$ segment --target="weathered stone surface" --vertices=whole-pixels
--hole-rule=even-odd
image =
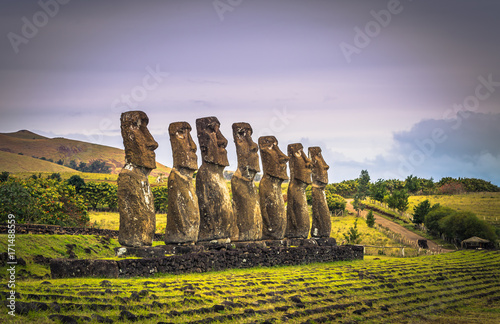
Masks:
[[[328,183],[328,175],[327,171],[329,167],[324,160],[321,152],[322,152],[320,147],[311,147],[308,149],[309,157],[312,162],[312,218],[311,237],[320,237],[325,238],[330,237],[331,231],[331,218],[326,199],[325,192],[324,193],[325,188]]]
[[[258,139],[262,163],[264,173],[259,185],[259,192],[261,211],[263,222],[263,231],[262,238],[266,240],[280,240],[284,238],[286,227],[286,216],[284,200],[281,191],[281,185],[283,181],[288,179],[286,171],[286,165],[289,159],[279,148],[277,139],[273,136],[263,136]]]
[[[131,111],[121,114],[121,131],[125,148],[125,165],[118,177],[118,208],[120,216],[120,223],[118,241],[125,246],[151,246],[155,232],[156,220],[153,197],[148,180],[148,176],[152,169],[156,167],[154,150],[159,147],[147,128],[149,120],[146,114],[141,111]]]
[[[227,238],[234,239],[238,238],[237,228],[234,217],[232,202],[223,175],[224,168],[229,165],[226,152],[227,141],[220,131],[220,123],[216,117],[201,118],[196,120],[198,139],[203,162],[196,176],[196,192],[198,200],[200,215],[200,226],[199,230],[198,241],[208,241]]]
[[[310,230],[310,222],[305,190],[308,185],[311,184],[311,170],[312,166],[311,161],[304,153],[302,144],[298,143],[288,145],[288,156],[290,159],[290,178],[291,178],[287,194],[287,225],[285,237],[289,238],[307,238]]]
[[[198,238],[200,222],[200,218],[198,200],[193,182],[193,175],[197,167],[196,145],[190,136],[191,126],[186,122],[170,123],[169,131],[174,163],[168,179],[168,187],[169,193],[168,197],[167,220],[165,238],[165,243],[179,243],[196,242]]]
[[[260,171],[259,165],[258,146],[251,138],[253,131],[249,123],[234,123],[232,126],[238,161],[238,168],[231,179],[231,183],[234,205],[234,212],[239,234],[238,241],[249,241],[260,240],[262,237],[262,220],[258,190],[254,183],[255,174]]]
[[[63,278],[88,277],[98,277],[117,278],[119,274],[117,262],[113,260],[96,260],[84,259],[80,260],[64,259],[52,259],[50,262],[51,277],[54,279]]]
[[[270,248],[255,244],[249,244],[235,248],[230,244],[222,245],[217,243],[214,248],[206,251],[155,258],[112,260],[82,260],[52,259],[51,264],[52,278],[81,277],[95,276],[102,277],[121,277],[152,276],[156,273],[170,273],[175,274],[182,273],[216,271],[234,268],[245,268],[269,266],[306,264],[310,263],[340,261],[363,259],[363,247],[348,245],[343,246],[325,245],[316,245],[309,240],[297,241],[297,245],[292,247],[285,244],[276,245]]]

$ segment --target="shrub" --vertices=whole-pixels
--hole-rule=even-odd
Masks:
[[[369,210],[367,216],[366,223],[368,227],[372,228],[374,226],[375,222],[375,218],[373,214],[373,211],[371,210]]]
[[[347,234],[344,234],[344,237],[347,242],[351,244],[358,244],[361,240],[361,235],[362,235],[357,229],[357,223],[358,219],[356,219],[354,223],[354,226],[349,228]]]
[[[73,185],[75,188],[78,194],[85,185],[85,182],[83,178],[82,178],[78,175],[72,175],[67,181],[67,182],[69,185]]]
[[[328,207],[330,211],[330,212],[334,213],[338,211],[342,211],[345,210],[346,204],[346,200],[342,197],[340,195],[332,194],[328,191],[325,191],[326,198]]]
[[[10,173],[6,171],[4,171],[0,173],[0,182],[3,182],[8,180],[10,175]]]
[[[155,186],[157,187],[152,187],[152,192],[154,197],[154,201],[155,211],[157,212],[161,212],[165,213],[167,212],[168,202],[168,186]]]
[[[15,214],[17,223],[32,223],[67,226],[84,226],[90,221],[87,212],[87,208],[81,196],[77,195],[74,187],[66,183],[51,179],[34,178],[30,178],[25,180],[19,179],[12,179],[6,182],[0,184],[0,217],[3,222],[8,214]]]

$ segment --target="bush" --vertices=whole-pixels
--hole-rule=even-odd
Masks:
[[[152,192],[154,197],[154,201],[155,211],[158,212],[166,213],[167,212],[168,202],[168,187],[166,186],[155,186],[157,187],[152,187]]]
[[[347,242],[351,244],[356,244],[360,243],[362,234],[357,230],[357,223],[358,219],[356,219],[353,227],[349,228],[347,234],[344,234],[344,237]]]
[[[112,210],[117,210],[117,186],[106,182],[90,182],[81,188],[81,192],[86,201],[92,209],[97,209],[99,205],[102,207],[106,206]]]
[[[325,191],[326,198],[328,207],[330,211],[330,212],[334,213],[338,211],[344,211],[346,206],[346,200],[342,197],[340,195],[332,194],[328,191]]]
[[[85,185],[85,182],[83,178],[82,178],[78,175],[72,175],[67,181],[67,182],[69,185],[73,185],[75,188],[78,194]]]
[[[19,179],[12,179],[6,182],[0,183],[0,213],[1,221],[5,222],[8,214],[15,214],[17,223],[32,223],[67,226],[84,226],[90,221],[87,212],[87,208],[81,196],[77,195],[74,187],[62,182],[52,179],[30,178],[25,180]]]
[[[47,178],[50,179],[58,181],[62,181],[62,179],[60,173],[53,173]]]
[[[3,182],[8,180],[10,175],[10,173],[6,171],[4,171],[0,173],[0,182]]]

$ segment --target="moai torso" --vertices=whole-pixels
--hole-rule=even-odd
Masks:
[[[262,239],[271,240],[280,240],[284,238],[286,227],[286,216],[284,200],[281,190],[281,185],[283,181],[288,179],[286,171],[286,164],[289,159],[286,155],[282,153],[278,146],[278,142],[274,136],[264,136],[259,138],[259,146],[264,174],[259,185],[259,192],[261,211],[263,223],[263,228]]]
[[[310,230],[310,222],[305,190],[308,185],[311,184],[311,162],[307,157],[303,151],[302,144],[298,143],[288,145],[288,156],[290,159],[290,182],[287,195],[287,227],[285,236],[288,238],[307,238]]]
[[[198,200],[193,182],[193,175],[197,168],[196,146],[190,134],[191,126],[186,122],[170,123],[169,132],[173,155],[174,164],[168,179],[168,195],[167,222],[165,236],[165,244],[178,243],[185,243],[196,242],[198,238],[200,222],[200,218]]]
[[[312,162],[312,218],[311,237],[322,238],[326,238],[330,237],[331,231],[331,218],[325,195],[325,188],[328,182],[328,175],[327,171],[329,167],[324,160],[319,147],[311,147],[308,149],[309,157]]]
[[[118,208],[120,216],[119,237],[119,243],[124,246],[151,246],[155,234],[156,220],[153,197],[148,180],[148,176],[152,169],[156,168],[155,157],[154,151],[158,146],[147,128],[149,120],[146,114],[141,111],[130,111],[121,114],[121,131],[125,148],[125,165],[118,177]]]
[[[198,137],[199,144],[203,161],[201,166],[198,171],[196,178],[196,192],[198,200],[200,215],[200,225],[198,241],[208,241],[222,239],[237,239],[237,227],[235,223],[232,204],[229,192],[223,174],[224,168],[229,165],[226,152],[227,141],[220,131],[220,123],[216,117],[201,118],[196,120]]]
[[[233,123],[233,135],[236,147],[238,162],[238,168],[231,180],[231,184],[234,206],[234,212],[239,235],[238,241],[253,241],[262,239],[262,220],[258,190],[254,183],[254,177],[260,170],[259,166],[258,147],[251,137],[253,131],[251,127],[248,123]]]

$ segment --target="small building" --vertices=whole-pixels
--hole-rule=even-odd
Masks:
[[[493,244],[488,240],[484,239],[474,236],[461,242],[461,247],[465,249],[486,249],[493,248]]]

